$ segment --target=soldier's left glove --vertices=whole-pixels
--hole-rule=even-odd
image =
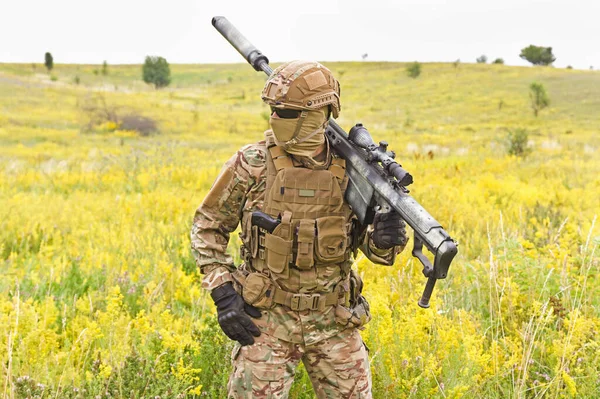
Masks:
[[[405,247],[408,241],[406,229],[406,225],[404,221],[397,212],[393,211],[388,213],[376,213],[373,222],[373,231],[371,237],[374,245],[380,249],[389,249],[395,246]]]
[[[217,307],[218,321],[224,333],[231,339],[239,342],[242,346],[255,344],[253,336],[257,337],[261,335],[260,331],[250,318],[249,315],[255,318],[260,318],[261,314],[260,310],[246,303],[233,287],[229,282],[212,290],[211,295],[214,302]]]

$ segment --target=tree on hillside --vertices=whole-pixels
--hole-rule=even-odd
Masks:
[[[530,84],[530,90],[529,94],[531,102],[531,106],[534,112],[535,117],[537,117],[540,110],[547,107],[551,103],[548,95],[543,84],[535,82]]]
[[[545,65],[543,66],[551,65],[556,59],[552,53],[552,47],[546,47],[531,45],[527,47],[522,49],[520,54],[520,58],[524,59],[533,64],[534,65]]]
[[[46,52],[45,55],[45,65],[49,73],[53,68],[53,57],[50,52]]]
[[[483,64],[487,63],[487,62],[488,59],[486,55],[482,55],[476,59],[476,62],[479,63],[485,63]]]
[[[496,64],[504,64],[504,60],[501,58],[497,58],[491,63]]]
[[[145,58],[145,62],[143,66],[143,78],[144,82],[154,85],[156,89],[163,87],[165,87],[170,84],[170,68],[168,63],[165,58],[156,56],[148,56]]]
[[[417,78],[420,75],[421,71],[421,63],[420,63],[416,61],[412,63],[411,63],[406,67],[406,71],[409,77],[413,78]]]

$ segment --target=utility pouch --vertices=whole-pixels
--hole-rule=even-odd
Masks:
[[[316,219],[317,240],[315,251],[315,255],[318,261],[325,264],[330,263],[338,263],[344,261],[347,244],[347,238],[345,218],[342,216],[329,216]]]
[[[291,239],[291,213],[285,212],[282,218],[282,222],[274,229],[272,233],[266,233],[265,238],[265,247],[267,267],[274,273],[281,274],[287,270],[289,273],[289,264],[292,259],[292,251],[293,243]]]
[[[269,269],[270,270],[276,273],[282,273],[290,262],[292,253],[292,240],[287,240],[272,234],[266,234],[265,238],[266,258],[266,262]]]
[[[243,288],[243,298],[245,302],[259,308],[271,308],[275,306],[273,299],[273,282],[267,277],[260,273],[249,273],[245,280],[245,284]]]
[[[371,314],[369,305],[365,298],[360,294],[352,307],[348,308],[340,304],[335,307],[335,319],[337,323],[345,327],[353,327],[361,329],[371,320]]]
[[[314,220],[308,219],[303,219],[299,221],[297,237],[297,251],[295,265],[300,269],[311,269],[314,265],[314,252],[315,230],[315,224]]]
[[[335,319],[337,323],[346,326],[352,326],[362,329],[364,325],[368,323],[372,318],[369,305],[365,298],[362,296],[363,282],[359,274],[354,270],[350,270],[349,281],[349,308],[347,303],[338,305],[335,310]]]

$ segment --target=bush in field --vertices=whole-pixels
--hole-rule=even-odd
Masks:
[[[479,63],[485,63],[483,64],[487,63],[487,62],[488,59],[486,55],[482,55],[476,59],[476,62]]]
[[[106,76],[107,74],[108,76],[108,65],[106,59],[103,63],[102,70],[102,74]]]
[[[551,65],[556,59],[552,53],[552,47],[545,47],[539,46],[531,45],[522,49],[520,54],[520,58],[524,59],[533,64],[534,65]]]
[[[45,65],[49,73],[53,68],[53,57],[50,52],[46,52],[45,55]]]
[[[529,94],[531,102],[531,106],[533,110],[536,117],[538,116],[539,111],[545,108],[550,105],[550,100],[548,95],[543,84],[534,82],[529,86],[530,90]]]
[[[501,58],[497,58],[491,63],[496,64],[504,64],[504,60]]]
[[[523,157],[528,155],[531,151],[531,149],[527,147],[529,137],[528,130],[521,128],[516,128],[518,129],[509,130],[507,137],[508,154]]]
[[[121,129],[125,130],[138,132],[142,136],[147,136],[157,131],[156,122],[151,118],[133,113],[130,113],[120,118],[119,124]]]
[[[79,107],[85,116],[85,125],[83,130],[87,132],[109,132],[119,129],[137,132],[142,136],[147,136],[158,131],[156,121],[148,117],[142,115],[135,110],[119,108],[109,103],[103,94],[99,94],[92,97],[88,97],[80,101]]]
[[[145,62],[143,66],[143,78],[144,82],[154,85],[156,89],[170,85],[170,68],[168,62],[163,57],[153,56],[148,56],[145,58]]]
[[[86,124],[84,127],[84,131],[94,131],[98,127],[103,125],[108,126],[114,126],[114,128],[108,130],[113,130],[117,127],[119,122],[116,107],[108,104],[104,95],[102,93],[95,96],[90,96],[80,101],[78,106],[84,115],[86,120]]]
[[[421,73],[421,63],[420,63],[416,61],[407,66],[406,71],[409,77],[413,78],[417,78]]]

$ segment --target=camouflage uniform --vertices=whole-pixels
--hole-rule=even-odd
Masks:
[[[372,261],[380,264],[391,265],[400,249],[382,250],[374,246],[368,230],[359,226],[349,207],[344,202],[343,213],[354,237],[354,244],[347,246],[340,262],[324,266],[300,269],[291,266],[288,275],[271,277],[275,287],[291,290],[287,283],[294,282],[293,292],[303,300],[316,293],[330,296],[335,301],[321,302],[316,309],[276,303],[261,308],[262,318],[252,320],[259,327],[261,334],[251,346],[236,345],[232,355],[233,370],[228,385],[229,398],[285,398],[293,381],[295,366],[302,360],[313,384],[316,394],[321,398],[371,398],[371,377],[367,351],[358,331],[370,318],[368,304],[361,295],[362,282],[351,269],[352,260],[351,253],[357,246]],[[210,290],[231,281],[241,293],[244,288],[244,277],[257,271],[249,252],[250,221],[251,212],[263,209],[269,169],[273,164],[268,148],[268,140],[244,147],[228,160],[203,202],[196,211],[191,236],[193,253],[203,275],[202,287]],[[244,244],[243,253],[246,260],[237,270],[226,250],[230,235],[241,221],[242,225],[241,237]],[[348,177],[341,173],[341,186],[345,187]],[[294,160],[294,167],[303,168],[302,164]],[[328,152],[329,162],[335,157]]]

